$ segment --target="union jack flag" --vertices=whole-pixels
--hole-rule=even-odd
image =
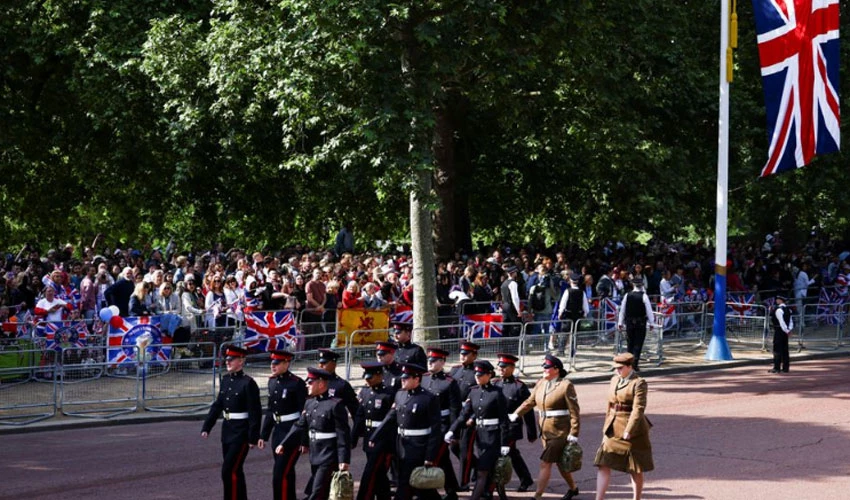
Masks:
[[[117,327],[110,322],[108,330],[108,339],[107,360],[112,367],[126,363],[133,363],[137,362],[136,353],[137,341],[142,340],[144,335],[150,335],[149,342],[145,348],[144,357],[149,363],[166,364],[171,357],[171,338],[163,333],[160,327],[160,316],[122,317],[121,322]]]
[[[406,308],[403,306],[399,306],[391,315],[390,319],[391,323],[398,322],[413,323],[413,313],[412,309]],[[403,308],[403,310],[399,310]]]
[[[761,177],[802,167],[810,162],[815,155],[838,151],[840,144],[839,77],[839,0],[753,0],[768,125],[769,146],[767,164],[762,168]]]
[[[738,293],[734,294],[729,294],[727,304],[727,314],[730,314],[740,316],[754,316],[756,311],[752,308],[755,306],[755,295],[750,293]]]
[[[844,324],[846,317],[843,311],[844,298],[835,292],[822,288],[820,292],[817,308],[817,313],[816,318],[818,322],[830,325]]]
[[[244,347],[259,351],[282,350],[294,350],[297,344],[298,336],[293,311],[253,311],[245,314],[245,321],[246,327],[244,339]]]
[[[619,317],[619,309],[620,303],[619,299],[605,298],[601,305],[602,309],[602,313],[604,313],[605,325],[605,331],[612,331],[616,330]]]
[[[36,335],[45,341],[44,349],[49,350],[61,351],[62,348],[73,347],[85,347],[87,342],[88,329],[84,320],[78,320],[74,321],[66,321],[44,322],[38,323],[36,330]]]
[[[496,338],[502,336],[503,318],[501,314],[486,313],[488,314],[474,314],[462,316],[463,324],[463,333],[465,338]]]

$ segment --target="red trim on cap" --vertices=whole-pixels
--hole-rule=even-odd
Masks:
[[[431,351],[429,349],[428,353],[428,357],[432,358],[447,359],[447,354],[445,354],[441,352]]]
[[[506,357],[500,357],[499,360],[499,362],[503,363],[514,364],[517,362],[513,359]]]
[[[271,359],[274,360],[287,361],[292,359],[292,356],[278,353],[272,353],[271,355]]]
[[[478,346],[472,344],[466,343],[462,343],[461,346],[461,350],[466,350],[471,351],[478,352],[479,348]]]
[[[239,351],[229,348],[228,347],[225,353],[225,356],[238,357],[244,357],[246,353]]]
[[[392,353],[396,352],[396,349],[390,346],[384,345],[378,345],[376,348],[377,351],[392,352]]]

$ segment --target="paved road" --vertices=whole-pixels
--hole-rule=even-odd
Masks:
[[[647,475],[645,499],[846,499],[850,486],[850,357],[796,362],[788,375],[768,375],[764,367],[739,367],[717,371],[651,376],[648,413],[654,425],[653,440],[656,470]],[[199,437],[200,421],[177,421],[171,422],[1,435],[2,451],[0,455],[0,499],[196,499],[220,497],[218,432],[205,441]],[[576,473],[583,499],[593,498],[596,471],[590,462],[598,445],[607,383],[580,383],[578,393],[583,413],[581,443],[585,450],[584,469]],[[271,461],[268,451],[251,451],[246,465],[250,499],[270,498]],[[628,476],[615,473],[608,498],[630,498]],[[524,442],[520,445],[534,473],[540,444]],[[552,481],[546,498],[557,499],[566,491],[562,479]],[[299,489],[306,481],[309,468],[304,456],[298,463]],[[531,498],[533,494],[509,493],[510,498]],[[357,479],[363,462],[355,460]],[[515,478],[508,491],[517,485]]]

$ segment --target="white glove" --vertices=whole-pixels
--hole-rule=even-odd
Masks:
[[[507,416],[510,421],[511,422],[515,422],[518,420],[519,416],[515,413],[511,413]]]
[[[510,447],[504,446],[502,447],[501,448],[501,454],[502,456],[506,456],[508,455],[510,451]]]
[[[568,443],[576,443],[578,442],[578,438],[572,435],[568,435],[567,438]]]
[[[448,431],[444,436],[444,440],[445,442],[450,444],[452,440],[453,436],[453,432],[452,431]]]

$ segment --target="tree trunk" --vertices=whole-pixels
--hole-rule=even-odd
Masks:
[[[434,244],[437,258],[447,258],[451,256],[456,248],[456,226],[455,196],[456,178],[454,143],[454,127],[450,116],[446,108],[439,105],[435,110],[435,129],[433,143],[433,149],[435,165],[434,176],[434,189],[439,200],[439,205],[434,214]]]
[[[426,341],[438,338],[438,333],[434,330],[419,330],[423,328],[437,326],[436,285],[432,231],[431,214],[427,204],[427,198],[432,189],[431,182],[431,172],[422,170],[417,172],[418,178],[419,196],[415,190],[410,195],[410,221],[413,263],[414,298],[413,303],[413,323],[416,329],[414,335],[416,339]]]

